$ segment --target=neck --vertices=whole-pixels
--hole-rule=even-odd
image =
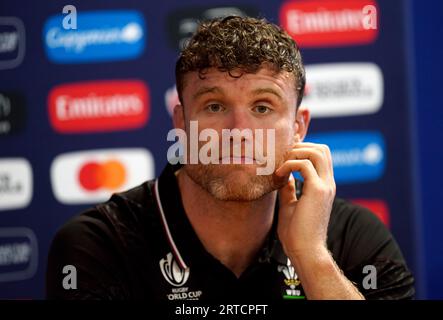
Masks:
[[[254,201],[223,201],[215,198],[191,179],[184,170],[180,170],[177,175],[179,187],[185,212],[193,228],[206,250],[239,277],[257,255],[265,240],[271,228],[274,214],[276,192],[272,192]]]

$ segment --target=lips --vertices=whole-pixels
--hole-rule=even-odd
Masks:
[[[240,156],[242,157],[228,156],[224,157],[220,158],[220,163],[223,164],[256,164],[257,162],[255,159],[255,158]]]
[[[220,164],[249,164],[262,165],[266,164],[266,160],[264,159],[258,159],[254,157],[249,157],[243,156],[239,157],[233,156],[222,157],[218,160]]]

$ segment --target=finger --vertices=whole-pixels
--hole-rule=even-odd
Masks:
[[[300,142],[302,143],[298,143],[294,144],[293,148],[295,149],[306,148],[313,148],[321,151],[327,158],[330,165],[331,169],[333,168],[333,164],[331,152],[329,146],[325,144],[320,144],[305,142]]]
[[[279,177],[288,177],[293,171],[297,171],[301,174],[305,181],[317,180],[320,179],[317,172],[314,167],[311,161],[306,159],[300,160],[289,160],[283,163],[283,165],[278,168],[274,173]]]
[[[331,168],[331,166],[327,157],[322,151],[316,148],[301,148],[299,149],[293,149],[287,153],[287,160],[292,159],[296,160],[307,159],[311,161],[320,178],[326,180],[330,179],[333,174]]]
[[[279,190],[278,195],[279,193],[279,200],[280,208],[281,208],[286,205],[297,201],[295,180],[291,173],[286,184],[280,189]]]

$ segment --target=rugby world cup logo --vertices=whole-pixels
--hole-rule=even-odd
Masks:
[[[184,285],[188,279],[190,274],[190,269],[188,268],[184,269],[179,266],[175,260],[172,253],[168,253],[166,257],[160,260],[159,265],[160,265],[160,269],[163,275],[167,282],[176,287],[179,287]]]

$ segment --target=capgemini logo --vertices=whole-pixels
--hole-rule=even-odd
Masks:
[[[187,281],[189,277],[190,273],[190,269],[188,268],[184,269],[179,266],[175,260],[172,253],[168,253],[166,258],[161,259],[159,263],[161,271],[163,275],[167,282],[176,287],[183,286]]]
[[[143,15],[139,11],[131,10],[104,10],[100,11],[91,11],[79,12],[77,16],[76,29],[65,29],[63,26],[64,15],[56,15],[49,17],[45,24],[43,32],[43,37],[45,44],[46,54],[51,61],[57,63],[82,63],[102,61],[110,61],[132,59],[139,57],[144,51],[147,35],[147,31]]]
[[[138,23],[130,23],[124,27],[121,32],[121,38],[124,42],[131,43],[137,42],[139,40],[143,37],[143,31],[141,27]]]
[[[382,161],[384,156],[383,150],[382,149],[379,144],[374,143],[370,143],[372,144],[367,145],[365,149],[363,150],[362,155],[363,162],[364,162],[369,165],[375,165]]]
[[[375,131],[348,131],[344,132],[336,132],[312,134],[308,136],[307,141],[315,143],[324,143],[330,147],[334,168],[334,176],[336,183],[340,184],[344,183],[365,182],[374,181],[380,179],[384,174],[387,160],[386,145],[383,135],[379,132]]]

